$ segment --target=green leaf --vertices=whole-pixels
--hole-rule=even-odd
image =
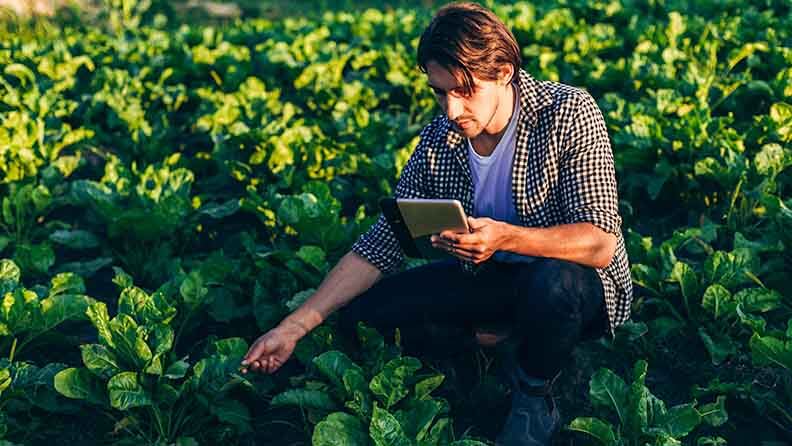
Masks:
[[[319,247],[306,245],[303,246],[297,251],[296,256],[313,267],[318,271],[325,272],[327,265],[324,251]]]
[[[102,302],[92,302],[86,310],[86,314],[91,321],[93,325],[97,330],[99,339],[106,347],[114,347],[110,325],[109,316],[107,310],[106,304]]]
[[[312,446],[369,446],[369,438],[365,426],[357,417],[341,412],[333,412],[315,426],[312,438]]]
[[[737,292],[734,296],[734,300],[739,303],[744,312],[767,312],[778,308],[781,304],[782,297],[777,291],[768,289],[758,288],[748,288]]]
[[[322,374],[337,388],[343,388],[343,377],[345,372],[350,369],[355,369],[363,373],[363,369],[352,361],[347,355],[339,351],[332,350],[321,354],[313,359],[313,363]]]
[[[12,380],[10,372],[8,368],[0,369],[0,394],[10,387]]]
[[[675,438],[681,438],[687,436],[695,427],[699,425],[701,421],[700,413],[696,410],[694,402],[690,404],[683,404],[669,408],[667,414],[658,424],[665,428],[669,434]]]
[[[294,296],[285,303],[285,305],[290,311],[294,311],[297,309],[315,293],[315,288],[312,288],[297,292]]]
[[[18,63],[11,63],[4,68],[4,73],[18,78],[23,86],[31,85],[35,85],[35,75],[33,71],[25,65]]]
[[[237,337],[227,338],[213,342],[213,345],[215,353],[229,357],[233,360],[239,358],[240,360],[247,353],[248,345],[244,339]]]
[[[134,372],[122,372],[112,377],[107,383],[107,387],[111,406],[119,410],[127,410],[134,407],[142,407],[152,405],[151,397],[140,384],[138,381],[138,374]]]
[[[163,375],[165,377],[171,379],[180,379],[184,377],[189,369],[190,365],[183,359],[172,363],[166,370]]]
[[[733,340],[723,333],[713,330],[709,331],[704,327],[699,327],[698,331],[699,335],[707,350],[709,351],[713,365],[719,365],[729,357],[737,353],[737,347]]]
[[[107,380],[118,373],[122,371],[118,364],[116,357],[108,348],[100,344],[85,344],[80,346],[83,362],[87,369],[100,378]]]
[[[617,444],[617,440],[611,425],[604,421],[597,418],[583,417],[579,417],[572,420],[568,427],[569,430],[585,433],[595,438],[604,446],[614,446]]]
[[[408,438],[412,439],[421,440],[427,436],[432,423],[437,415],[439,415],[442,409],[442,405],[438,402],[434,400],[416,400],[404,408],[404,410],[400,410],[395,413],[395,416],[399,422]]]
[[[363,353],[364,360],[369,370],[373,370],[374,373],[378,373],[383,367],[385,360],[385,343],[384,338],[376,329],[368,327],[362,322],[358,322],[356,329],[357,334]]]
[[[9,283],[15,286],[19,283],[19,280],[21,275],[19,267],[10,259],[2,259],[0,262],[0,283]]]
[[[368,419],[371,415],[373,408],[373,399],[368,387],[368,383],[361,369],[360,368],[350,367],[345,370],[342,377],[344,389],[346,392],[348,401],[345,402],[345,406],[354,412],[363,419]]]
[[[764,335],[765,333],[767,322],[763,317],[744,312],[742,309],[741,305],[737,305],[736,312],[741,322],[745,325],[749,327],[752,331],[756,332],[761,335]]]
[[[408,394],[408,390],[406,386],[406,380],[414,374],[422,366],[418,359],[411,357],[400,357],[390,361],[385,365],[380,373],[373,377],[369,385],[370,390],[385,404],[387,410]]]
[[[122,291],[129,287],[133,286],[133,278],[122,269],[118,267],[113,267],[115,274],[113,279],[113,283],[117,285],[120,291]]]
[[[69,294],[59,294],[42,300],[40,304],[43,321],[42,330],[49,330],[55,327],[61,323],[68,320],[81,320],[85,319],[86,311],[93,302],[93,299],[83,295]]]
[[[707,423],[708,425],[716,427],[725,424],[728,420],[728,414],[725,407],[726,397],[721,395],[718,395],[715,402],[703,405],[698,410],[703,421]]]
[[[628,388],[625,382],[618,376],[609,369],[601,368],[594,374],[590,380],[589,388],[589,396],[593,405],[613,410],[617,413],[620,421],[624,423],[627,415],[623,413],[627,402]]]
[[[145,340],[145,332],[143,327],[139,327],[135,321],[127,314],[118,314],[114,319],[109,322],[109,327],[114,347],[119,360],[136,370],[143,370],[153,357],[151,350]]]
[[[68,368],[61,371],[56,374],[53,381],[56,391],[69,398],[78,399],[83,399],[96,404],[106,404],[106,398],[100,381],[86,369],[80,368]]]
[[[231,199],[224,203],[210,203],[201,207],[198,211],[199,214],[203,214],[215,219],[221,219],[234,214],[240,209],[240,204],[238,199]]]
[[[430,398],[430,394],[441,385],[445,378],[445,376],[441,374],[438,374],[421,380],[416,383],[414,392],[416,399],[425,399]]]
[[[170,302],[164,294],[160,291],[156,291],[150,295],[138,287],[131,286],[124,288],[118,301],[118,313],[128,315],[141,323],[146,324],[167,323],[175,317],[177,311],[173,302]]]
[[[375,405],[373,411],[368,433],[376,446],[412,446],[410,440],[406,435],[396,418],[386,410]]]
[[[247,406],[235,400],[224,398],[215,400],[209,407],[211,412],[223,423],[233,425],[239,433],[243,433],[252,431],[250,413]]]
[[[754,364],[759,366],[770,365],[784,368],[788,370],[792,370],[792,343],[788,341],[786,342],[772,336],[764,336],[754,333],[749,340],[749,345],[751,349]]]
[[[626,418],[623,425],[628,436],[636,438],[648,427],[648,402],[650,393],[644,384],[648,366],[646,360],[638,360],[634,366],[633,381],[627,394],[626,409],[623,413],[625,414]]]
[[[205,303],[205,298],[208,293],[208,289],[204,285],[200,273],[194,271],[186,276],[180,287],[180,293],[186,305],[191,308],[194,309]]]
[[[83,294],[86,290],[83,279],[79,276],[73,273],[65,272],[67,273],[59,273],[51,279],[51,285],[49,295],[51,297],[60,294]]]
[[[295,406],[320,410],[333,411],[338,409],[338,404],[332,399],[328,393],[320,390],[298,389],[289,389],[273,397],[271,401],[271,405],[276,406]]]
[[[56,230],[49,235],[50,241],[73,249],[91,249],[99,246],[99,239],[93,234],[84,230]]]
[[[733,299],[731,294],[726,288],[719,284],[712,284],[705,291],[702,300],[702,307],[712,313],[715,319],[726,317],[733,315],[737,305],[737,302]]]
[[[698,287],[698,279],[696,274],[690,266],[683,262],[677,261],[674,265],[670,277],[671,280],[679,283],[682,294],[688,303],[697,297]]]
[[[26,243],[17,245],[14,258],[24,271],[32,271],[41,274],[46,274],[51,266],[55,263],[55,255],[50,245],[46,243],[38,244],[31,244]]]

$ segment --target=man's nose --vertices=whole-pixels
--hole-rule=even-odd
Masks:
[[[447,110],[446,112],[449,120],[454,121],[463,114],[463,104],[461,99],[449,95],[447,98]]]

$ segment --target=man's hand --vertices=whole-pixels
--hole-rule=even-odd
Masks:
[[[451,231],[444,231],[438,236],[433,235],[431,239],[433,247],[444,250],[457,257],[477,264],[485,261],[501,248],[508,235],[509,224],[489,218],[480,218],[468,217],[468,223],[471,229],[471,233],[455,233]]]
[[[291,355],[299,338],[288,330],[278,326],[258,338],[253,344],[242,360],[240,369],[243,374],[250,370],[266,373],[273,373],[279,369],[288,359]]]

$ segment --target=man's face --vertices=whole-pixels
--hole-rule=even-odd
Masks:
[[[498,107],[502,88],[497,81],[490,81],[479,79],[474,75],[473,90],[469,96],[464,95],[462,84],[453,75],[450,71],[433,61],[429,61],[426,65],[429,86],[434,92],[440,106],[458,131],[467,138],[475,138],[487,127],[493,118]]]

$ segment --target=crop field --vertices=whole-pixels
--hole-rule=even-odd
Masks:
[[[307,17],[247,18],[220,23],[180,22],[159,9],[164,2],[112,0],[101,18],[88,22],[42,19],[0,22],[0,445],[152,445],[491,446],[510,408],[507,388],[497,377],[499,350],[484,347],[448,359],[412,355],[382,333],[359,324],[355,340],[340,336],[334,315],[300,341],[291,360],[275,374],[239,373],[239,363],[249,344],[306,300],[328,271],[379,215],[378,198],[389,195],[424,126],[442,111],[415,62],[417,42],[433,11],[417,2],[407,8],[332,10]],[[792,5],[786,0],[560,0],[543,2],[486,2],[514,32],[522,49],[525,69],[538,79],[558,81],[587,89],[603,110],[613,147],[625,237],[636,291],[631,320],[610,336],[580,344],[556,386],[563,424],[555,445],[657,446],[792,445],[792,29]]]

